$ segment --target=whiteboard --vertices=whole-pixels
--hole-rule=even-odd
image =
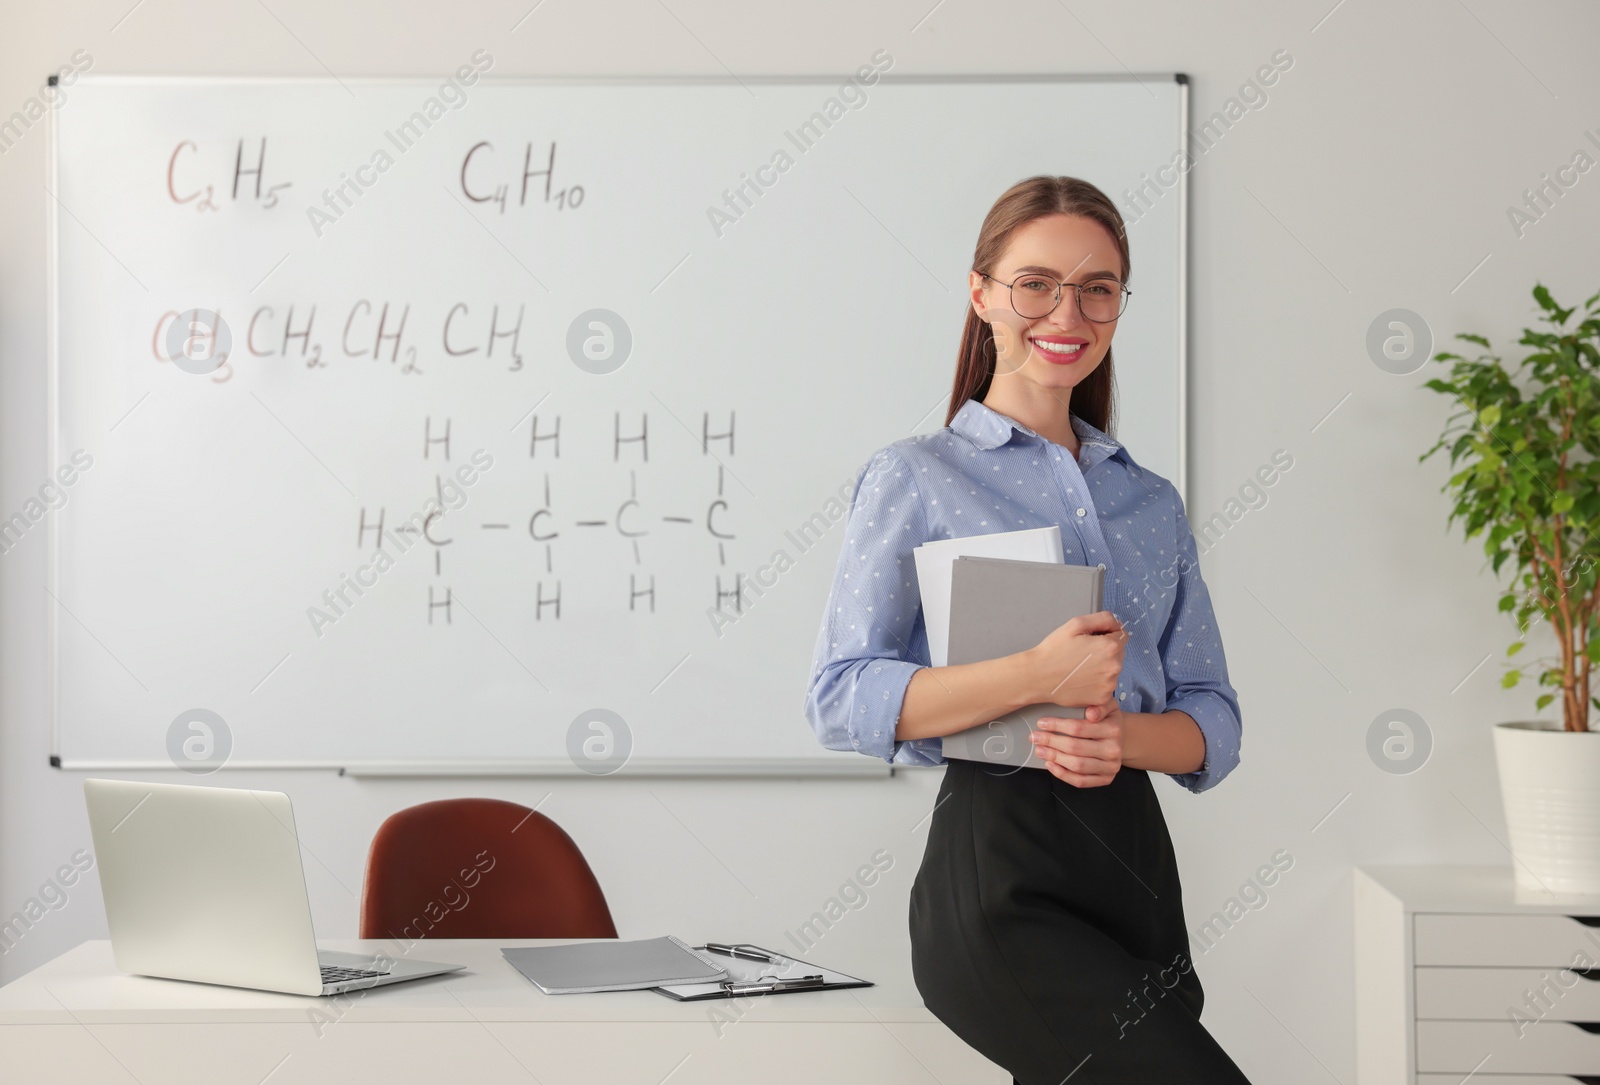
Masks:
[[[978,225],[1007,186],[1037,172],[1084,176],[1115,198],[1130,220],[1134,296],[1117,332],[1120,437],[1142,463],[1183,487],[1185,194],[1181,172],[1134,222],[1124,194],[1177,161],[1187,122],[1183,78],[901,77],[890,71],[848,93],[841,78],[479,80],[442,104],[440,80],[84,77],[55,119],[48,203],[52,223],[51,466],[88,458],[48,517],[55,763],[67,768],[328,766],[358,772],[886,772],[881,761],[821,749],[801,711],[854,474],[877,447],[943,425]]]

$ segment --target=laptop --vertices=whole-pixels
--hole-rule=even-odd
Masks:
[[[461,970],[464,966],[396,958],[383,953],[345,953],[317,949],[290,798],[279,792],[87,778],[84,789],[115,963],[127,973],[305,995],[328,995]]]

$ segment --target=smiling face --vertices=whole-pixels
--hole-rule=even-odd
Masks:
[[[1036,319],[1023,318],[1014,309],[1008,283],[1016,283],[1017,305],[1027,310],[1028,279],[1039,276],[1080,284],[1094,278],[1107,276],[1122,281],[1124,269],[1117,247],[1108,231],[1095,220],[1081,215],[1051,214],[1019,226],[987,279],[975,271],[968,276],[972,303],[978,315],[992,325],[997,349],[996,371],[991,387],[1019,380],[1050,389],[1071,389],[1092,372],[1102,362],[1110,346],[1117,321],[1103,323],[1087,320],[1077,306],[1074,290],[1063,286],[1061,301],[1051,313]]]

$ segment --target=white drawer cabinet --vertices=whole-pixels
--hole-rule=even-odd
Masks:
[[[1415,971],[1415,995],[1416,1015],[1419,1020],[1510,1020],[1511,1009],[1529,1017],[1578,1022],[1600,1022],[1600,972],[1593,972],[1586,978],[1552,969],[1492,967],[1418,967]]]
[[[1600,960],[1600,917],[1529,913],[1457,914],[1421,913],[1414,917],[1415,961],[1416,966],[1521,967],[1543,968],[1573,964],[1576,953],[1586,953],[1592,963]],[[1589,902],[1588,906],[1600,910],[1600,899]]]
[[[1458,1085],[1470,1076],[1471,1085],[1600,1085],[1600,897],[1536,896],[1517,889],[1509,866],[1368,866],[1355,869],[1355,958],[1358,1085]]]
[[[1491,1067],[1500,1072],[1528,1075],[1589,1076],[1600,1064],[1600,1034],[1573,1022],[1544,1019],[1525,1026],[1514,1026],[1507,1020],[1417,1020],[1417,1063],[1419,1072],[1442,1072],[1463,1075],[1487,1076],[1492,1083],[1494,1076],[1487,1073]],[[1600,1023],[1588,1027],[1600,1030]]]

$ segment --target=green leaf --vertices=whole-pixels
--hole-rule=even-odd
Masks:
[[[1507,656],[1513,656],[1526,646],[1526,641],[1518,640],[1510,645],[1507,650]]]
[[[1551,503],[1552,511],[1557,514],[1562,514],[1571,510],[1575,503],[1575,497],[1572,493],[1564,492],[1556,494]]]
[[[1553,299],[1546,288],[1537,284],[1533,290],[1533,295],[1538,304],[1550,314],[1545,319],[1553,323],[1565,324],[1574,310],[1561,308]]]
[[[1491,428],[1498,424],[1502,414],[1501,407],[1497,404],[1490,404],[1482,409],[1479,414],[1479,419],[1484,427]]]
[[[1536,711],[1542,710],[1555,699],[1553,694],[1540,695],[1536,703]]]
[[[1502,678],[1502,688],[1509,689],[1515,687],[1518,683],[1520,679],[1520,672],[1516,670],[1508,670]]]

